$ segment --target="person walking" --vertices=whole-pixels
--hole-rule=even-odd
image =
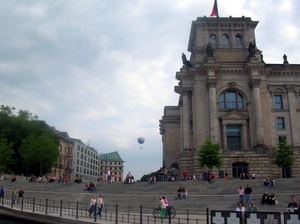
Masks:
[[[242,187],[241,185],[237,191],[238,191],[239,198],[239,202],[243,203],[243,199],[244,195],[245,195],[244,190]]]
[[[95,211],[95,207],[97,200],[96,201],[96,196],[92,196],[94,197],[91,199],[89,212],[89,216],[91,219],[91,216],[94,212]]]
[[[159,201],[158,205],[159,203],[160,213],[160,218],[165,218],[166,216],[166,205],[164,200],[163,197],[161,197],[160,196]]]
[[[249,187],[248,183],[246,187],[244,190],[246,198],[246,201],[247,205],[250,205],[251,201],[251,195],[252,191],[251,187]]]
[[[0,203],[4,203],[4,201],[5,189],[2,185],[0,191]]]
[[[104,201],[101,194],[100,194],[98,198],[97,199],[97,206],[98,210],[97,215],[99,215],[99,217],[101,217],[102,209],[104,205]]]
[[[16,188],[16,186],[12,192],[12,204],[15,204],[17,198],[18,192]]]
[[[22,202],[24,194],[24,190],[21,188],[18,193],[17,205],[18,204],[19,204],[20,199],[21,201]]]

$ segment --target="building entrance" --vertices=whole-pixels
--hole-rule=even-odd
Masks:
[[[233,163],[232,166],[232,177],[235,179],[240,178],[240,176],[243,172],[244,173],[249,175],[248,170],[248,163],[242,162],[236,162],[238,163]]]

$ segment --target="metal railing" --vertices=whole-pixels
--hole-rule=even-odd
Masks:
[[[252,213],[246,212],[244,217],[242,220],[240,213],[233,211],[216,211],[206,208],[195,210],[197,209],[176,209],[176,215],[173,219],[168,214],[165,218],[161,218],[152,214],[155,208],[147,206],[121,206],[117,204],[115,205],[105,205],[102,210],[101,217],[97,216],[97,210],[96,205],[91,217],[89,211],[90,207],[89,203],[71,202],[60,200],[43,199],[22,197],[22,198],[14,200],[11,194],[6,194],[0,204],[3,206],[14,209],[19,209],[25,212],[32,213],[37,213],[46,215],[78,220],[93,219],[93,221],[102,220],[110,221],[117,224],[119,223],[142,224],[212,224],[231,223],[234,219],[234,223],[254,223],[261,223],[261,224],[273,222],[279,224],[286,223],[297,220],[298,223],[300,214],[283,213],[283,215],[279,212],[262,212]]]

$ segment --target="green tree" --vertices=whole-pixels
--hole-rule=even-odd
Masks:
[[[27,138],[23,139],[21,148],[20,149],[20,154],[21,158],[23,158],[25,164],[30,168],[38,167],[39,171],[40,171],[40,175],[45,172],[49,172],[53,166],[56,161],[57,163],[59,156],[58,144],[60,143],[55,141],[46,134],[38,135],[31,134]]]
[[[211,170],[214,166],[218,168],[218,169],[221,167],[222,163],[222,158],[221,149],[219,144],[215,144],[211,142],[210,137],[207,137],[203,144],[200,148],[200,151],[198,151],[198,155],[199,157],[198,162],[199,160],[199,166],[202,167],[206,166]]]
[[[10,170],[8,170],[8,165],[14,164],[12,156],[15,154],[13,149],[13,145],[12,143],[8,143],[6,139],[2,138],[0,138],[0,170],[6,172],[10,172]]]
[[[0,139],[5,139],[7,143],[11,143],[14,154],[10,163],[7,163],[7,170],[10,170],[17,174],[25,173],[28,174],[28,172],[35,173],[40,169],[38,165],[34,164],[28,164],[24,162],[24,158],[20,154],[20,150],[24,139],[26,139],[31,135],[38,137],[39,136],[46,135],[56,144],[58,149],[59,143],[59,139],[58,135],[54,132],[52,128],[43,121],[39,120],[37,116],[32,114],[26,110],[20,110],[16,112],[14,107],[0,105]]]
[[[295,144],[287,144],[286,140],[283,138],[281,138],[277,148],[278,148],[274,155],[273,164],[277,165],[279,167],[288,167],[293,165],[295,160],[294,151],[293,149]]]

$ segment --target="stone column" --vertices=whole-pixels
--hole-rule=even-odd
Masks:
[[[213,143],[218,143],[219,141],[219,133],[218,124],[217,111],[216,92],[216,86],[217,82],[216,79],[212,78],[210,78],[207,83],[207,84],[209,88],[209,102],[210,120],[210,129],[211,139]]]
[[[223,124],[223,149],[228,149],[227,144],[227,124],[225,124],[227,123]]]
[[[247,126],[246,122],[242,124],[243,128],[243,149],[246,150],[248,149],[247,133]]]
[[[298,132],[295,130],[297,130],[298,122],[294,122],[297,120],[296,108],[298,108],[298,101],[297,97],[298,97],[295,93],[295,85],[286,85],[286,87],[288,91],[289,112],[290,116],[290,120],[289,120],[291,127],[291,134],[292,132],[291,138],[292,142],[290,143],[295,143],[295,142],[297,139]],[[285,123],[285,127],[287,127],[287,123],[288,121],[286,118]]]
[[[189,93],[188,89],[183,88],[182,91],[182,105],[183,103],[182,110],[182,122],[183,140],[183,150],[190,149],[190,119],[190,108]]]
[[[250,87],[252,87],[253,98],[254,104],[254,116],[256,127],[256,145],[264,145],[264,136],[262,124],[262,112],[260,96],[260,90],[259,86],[260,86],[261,79],[259,78],[254,79],[252,78],[249,84],[250,84]]]

